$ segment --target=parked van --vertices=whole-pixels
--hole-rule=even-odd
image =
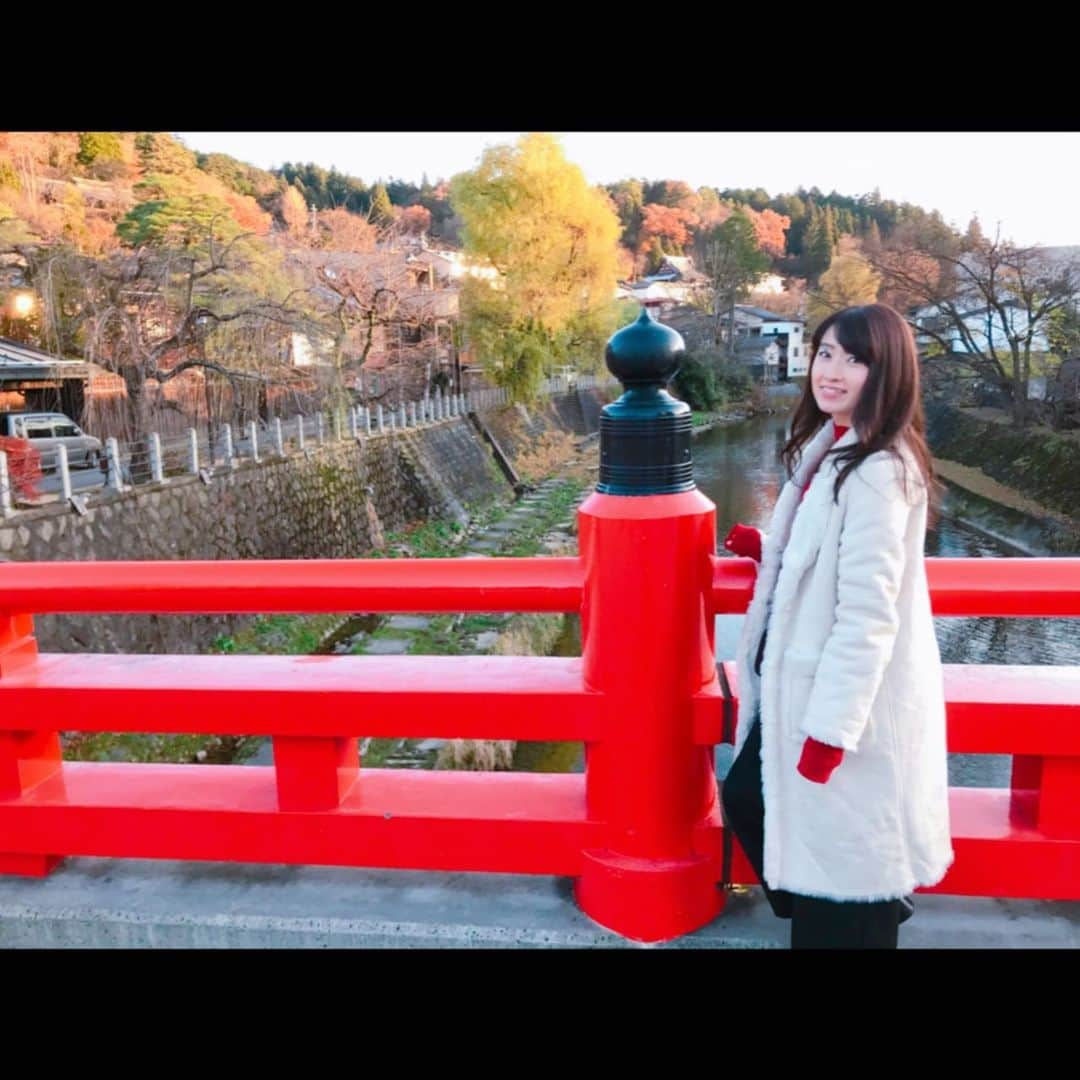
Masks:
[[[0,435],[26,440],[41,453],[42,468],[53,469],[57,464],[56,448],[61,445],[66,446],[69,464],[73,467],[97,467],[102,460],[102,444],[100,440],[83,432],[75,422],[62,413],[21,411],[23,412],[0,412]]]

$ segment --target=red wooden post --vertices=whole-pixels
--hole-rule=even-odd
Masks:
[[[1073,757],[1016,755],[1013,762],[1011,789],[1010,818],[1015,824],[1032,826],[1048,836],[1066,839],[1080,839],[1080,757]]]
[[[327,810],[339,806],[358,777],[360,765],[358,739],[352,738],[276,736],[272,739],[279,809],[284,810]]]
[[[652,320],[645,309],[639,321],[614,336],[608,347],[608,365],[629,388],[618,402],[605,408],[601,423],[601,471],[598,489],[580,509],[580,544],[585,573],[583,604],[583,673],[588,689],[601,692],[601,738],[587,745],[586,796],[588,817],[606,825],[607,847],[585,850],[575,895],[585,913],[608,928],[639,942],[667,940],[705,925],[723,908],[716,855],[694,849],[696,829],[715,807],[717,799],[712,748],[695,743],[693,695],[716,678],[709,604],[715,536],[715,506],[694,488],[689,446],[691,421],[688,407],[661,390],[683,354],[680,335]]]
[[[42,782],[59,773],[62,767],[59,731],[24,731],[0,730],[0,801],[16,800]],[[32,616],[28,614],[0,614],[0,679],[33,664],[37,657],[37,645],[34,637]],[[61,856],[5,851],[0,837],[0,873],[44,877],[61,861]]]

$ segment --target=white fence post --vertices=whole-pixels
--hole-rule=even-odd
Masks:
[[[149,437],[151,476],[152,481],[156,483],[160,483],[164,480],[160,437],[157,432],[152,432]]]
[[[225,464],[231,468],[235,467],[232,431],[231,423],[223,423],[223,436]]]
[[[282,457],[285,455],[284,444],[283,425],[280,417],[275,417],[275,425],[274,429],[275,435],[275,451],[278,456]]]
[[[72,492],[71,481],[67,450],[66,446],[62,444],[57,446],[56,454],[57,456],[57,469],[61,480],[62,488],[62,496],[65,502],[70,500],[72,496]]]
[[[188,428],[189,450],[189,472],[193,475],[198,475],[199,469],[198,431],[194,428]]]
[[[253,461],[258,462],[259,460],[257,434],[257,425],[255,421],[249,421],[248,428],[249,436],[251,443],[251,456]]]
[[[106,441],[106,453],[108,465],[107,478],[107,486],[116,491],[122,490],[122,478],[118,443],[116,437],[108,437]]]
[[[7,452],[0,451],[0,512],[5,517],[10,516],[14,511],[14,506],[9,475]]]

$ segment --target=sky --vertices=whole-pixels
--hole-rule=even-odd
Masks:
[[[589,182],[600,184],[628,178],[684,180],[694,187],[763,188],[772,196],[804,187],[856,197],[879,188],[882,197],[939,210],[946,220],[962,229],[975,214],[989,235],[1000,222],[1002,235],[1020,244],[1080,245],[1080,132],[559,132],[567,158],[581,167]],[[175,132],[191,150],[223,153],[267,170],[289,161],[331,167],[368,183],[393,178],[419,183],[424,173],[433,181],[476,167],[486,146],[515,142],[518,132]]]

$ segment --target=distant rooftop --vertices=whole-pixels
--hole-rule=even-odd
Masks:
[[[58,358],[38,348],[20,343],[7,338],[0,337],[0,380],[9,381],[17,379],[37,378],[86,378],[89,374],[89,368],[85,363]]]
[[[736,310],[749,314],[767,321],[794,322],[802,322],[805,320],[789,316],[774,313],[762,308],[750,305],[736,305]]]

